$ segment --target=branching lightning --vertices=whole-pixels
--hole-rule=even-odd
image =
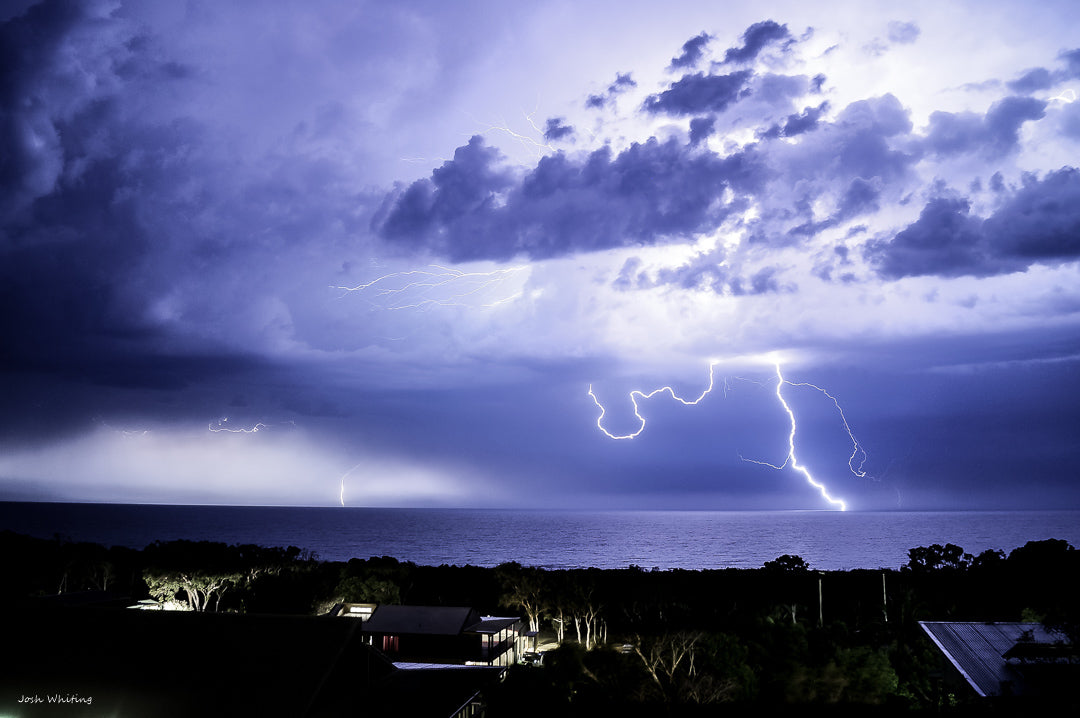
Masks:
[[[208,426],[208,430],[215,433],[219,433],[223,432],[230,433],[237,433],[252,434],[257,433],[262,430],[270,428],[270,425],[261,422],[247,428],[238,426],[227,426],[229,419],[228,417],[223,417],[216,422],[211,422]],[[280,422],[274,425],[282,425],[286,424],[296,426],[295,422],[291,421]]]
[[[854,447],[848,462],[849,469],[858,477],[865,477],[866,473],[863,468],[868,456],[858,442],[837,399],[826,390],[814,384],[803,382],[795,383],[787,381],[782,374],[780,363],[775,363],[777,380],[776,397],[789,418],[791,427],[788,437],[788,451],[783,463],[779,464],[739,457],[744,461],[781,470],[788,466],[802,474],[809,484],[819,492],[826,502],[842,511],[846,510],[846,502],[830,495],[825,485],[815,479],[808,468],[798,463],[795,447],[795,438],[797,431],[797,421],[795,413],[783,395],[783,385],[812,388],[831,400],[839,413],[844,427]],[[714,372],[717,361],[711,361],[709,367],[709,380],[707,388],[694,400],[682,398],[668,385],[646,393],[639,390],[631,391],[630,396],[639,425],[636,431],[621,435],[610,432],[602,424],[607,411],[589,385],[588,394],[600,410],[596,423],[600,431],[613,440],[628,440],[638,436],[645,430],[646,420],[641,413],[639,400],[649,399],[658,394],[666,392],[675,400],[687,406],[697,404],[713,391],[716,383]]]
[[[258,423],[249,428],[226,426],[229,417],[224,417],[215,422],[211,422],[208,426],[208,430],[216,433],[220,432],[237,433],[256,433],[262,429],[268,428],[264,423]]]
[[[740,457],[743,461],[768,466],[780,470],[789,465],[804,476],[808,483],[816,489],[828,503],[837,507],[842,511],[846,511],[846,503],[842,500],[833,498],[823,484],[815,480],[808,468],[798,463],[795,451],[795,437],[797,428],[796,415],[782,394],[782,389],[785,384],[810,387],[819,391],[833,401],[839,411],[845,428],[856,447],[848,463],[853,473],[861,477],[866,475],[861,468],[866,459],[865,451],[858,470],[852,465],[856,455],[862,451],[852,433],[837,400],[825,390],[815,385],[807,383],[792,383],[785,380],[781,372],[780,364],[778,362],[775,366],[777,378],[776,396],[789,418],[791,427],[788,439],[788,452],[783,463],[778,465],[763,461]]]
[[[470,272],[434,265],[428,268],[389,273],[355,286],[331,286],[345,293],[358,293],[362,296],[374,298],[379,301],[367,300],[374,306],[389,310],[410,309],[425,309],[436,306],[463,306],[477,308],[494,307],[511,301],[521,296],[521,290],[507,292],[507,285],[511,285],[515,275],[529,269],[525,265],[482,272],[478,271]]]

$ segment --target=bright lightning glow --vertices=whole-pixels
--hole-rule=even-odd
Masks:
[[[647,422],[641,414],[638,399],[649,399],[659,393],[667,392],[675,400],[685,405],[696,405],[714,389],[714,369],[718,361],[712,361],[709,367],[709,380],[707,388],[694,400],[684,399],[677,395],[672,387],[668,386],[661,387],[646,394],[638,390],[631,391],[630,397],[634,407],[634,413],[639,421],[639,428],[632,433],[624,435],[615,435],[605,429],[602,422],[607,411],[598,399],[592,389],[592,385],[589,386],[588,394],[600,410],[600,414],[597,419],[597,428],[611,439],[622,440],[632,439],[641,434]]]
[[[479,271],[470,272],[434,265],[426,269],[390,273],[355,286],[331,286],[346,293],[359,293],[379,300],[370,303],[384,309],[423,309],[436,306],[494,307],[511,301],[521,296],[521,291],[511,291],[514,277],[528,269],[525,265],[483,272]]]
[[[742,458],[747,462],[763,465],[779,470],[790,464],[791,467],[802,474],[810,485],[817,489],[825,500],[842,511],[846,511],[846,503],[842,500],[833,498],[822,483],[815,480],[808,468],[799,464],[795,452],[795,438],[797,427],[796,418],[794,412],[783,396],[782,389],[785,383],[794,386],[808,386],[821,392],[831,399],[840,411],[842,419],[843,414],[836,399],[816,385],[805,383],[793,384],[785,380],[781,372],[780,364],[776,363],[777,382],[776,395],[782,406],[789,417],[791,425],[788,442],[789,450],[784,462],[780,465],[776,465],[766,462]],[[861,472],[861,465],[857,471],[851,464],[856,454],[861,451],[844,417],[844,424],[856,447],[855,451],[849,461],[849,466],[856,475],[865,477],[865,472]]]
[[[1050,102],[1057,101],[1067,104],[1076,101],[1077,97],[1077,93],[1073,89],[1069,88],[1058,95],[1049,99]]]
[[[818,391],[831,400],[839,413],[844,427],[854,447],[848,462],[849,469],[858,477],[865,477],[867,473],[863,469],[868,456],[856,439],[837,399],[827,391],[816,385],[804,382],[796,383],[787,381],[782,374],[780,363],[776,361],[775,366],[777,378],[776,396],[790,420],[791,428],[788,438],[788,452],[783,463],[778,465],[768,462],[740,457],[744,461],[770,467],[779,470],[789,466],[803,475],[809,484],[816,489],[827,502],[842,511],[846,511],[846,502],[830,495],[825,485],[815,479],[808,468],[798,463],[795,451],[795,439],[797,424],[795,413],[783,395],[784,384],[797,387],[807,387]],[[630,396],[639,425],[635,431],[621,435],[610,432],[603,425],[606,410],[589,385],[588,394],[600,410],[596,423],[599,430],[611,439],[626,440],[639,436],[645,429],[647,419],[641,414],[639,400],[651,398],[657,394],[666,392],[675,400],[687,406],[697,404],[713,391],[715,384],[714,369],[719,362],[714,360],[709,364],[709,380],[707,388],[695,399],[685,399],[676,394],[672,387],[664,386],[647,393],[637,390],[631,391]],[[861,458],[856,466],[856,456]]]

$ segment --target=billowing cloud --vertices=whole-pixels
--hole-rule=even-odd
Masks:
[[[1070,50],[1059,53],[1058,59],[1064,61],[1064,67],[1051,70],[1045,67],[1038,67],[1030,68],[1018,77],[1006,83],[1007,87],[1015,93],[1027,95],[1050,89],[1069,80],[1080,78],[1080,49]]]
[[[743,42],[741,46],[729,48],[724,53],[723,63],[747,63],[753,61],[768,45],[779,44],[784,48],[791,44],[794,40],[786,26],[771,20],[767,20],[752,24],[741,36]]]
[[[989,217],[983,219],[970,215],[970,202],[959,198],[935,198],[924,207],[918,220],[899,232],[891,241],[871,243],[870,251],[882,274],[888,277],[927,275],[946,276],[985,276],[1023,270],[1035,263],[1052,263],[1076,260],[1080,255],[1080,172],[1069,167],[1051,173],[1041,180],[1031,179],[1010,197]]]
[[[721,112],[740,99],[749,95],[747,84],[753,73],[748,70],[741,70],[730,74],[716,75],[699,72],[691,75],[686,75],[675,82],[665,91],[648,97],[643,107],[650,113],[663,113],[673,115],[695,115],[712,112]]]
[[[419,248],[456,260],[524,257],[545,258],[625,246],[650,245],[716,229],[739,204],[738,197],[755,190],[763,180],[763,171],[753,150],[728,157],[693,152],[677,141],[635,143],[617,155],[605,147],[576,160],[562,153],[545,157],[511,189],[508,175],[497,167],[497,153],[476,136],[428,179],[420,180],[387,198],[387,211],[378,218],[378,231],[394,244]],[[725,192],[733,193],[725,202]]]
[[[682,47],[682,53],[678,56],[673,58],[668,68],[674,70],[695,67],[700,61],[704,53],[705,47],[713,37],[707,33],[703,32],[698,35],[685,42]]]
[[[761,135],[766,138],[785,137],[793,137],[812,130],[817,127],[820,120],[828,108],[828,102],[823,102],[815,107],[807,107],[800,113],[789,114],[782,124],[776,123]]]
[[[1020,128],[1026,122],[1039,120],[1045,116],[1046,102],[1032,98],[1015,96],[1005,98],[993,104],[985,114],[936,112],[931,115],[926,138],[926,147],[932,152],[943,155],[977,152],[992,157],[998,157],[1014,150],[1018,145]]]
[[[551,141],[558,141],[566,138],[572,135],[574,131],[572,126],[565,124],[564,118],[549,118],[546,122],[544,130],[544,139]]]

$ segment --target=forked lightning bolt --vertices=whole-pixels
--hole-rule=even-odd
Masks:
[[[836,399],[816,385],[805,383],[793,384],[785,380],[781,372],[780,364],[776,364],[777,383],[776,396],[790,419],[791,427],[788,439],[788,452],[783,463],[778,466],[770,463],[741,457],[744,461],[767,466],[779,470],[790,464],[793,469],[803,474],[809,484],[818,490],[825,500],[842,511],[846,511],[846,503],[842,500],[834,498],[830,495],[823,484],[815,480],[808,468],[798,463],[795,451],[795,438],[797,427],[796,418],[794,412],[783,396],[782,389],[785,383],[794,386],[808,386],[821,392],[833,401],[840,413],[849,436],[855,445],[855,451],[849,459],[849,467],[858,476],[865,476],[865,472],[861,472],[861,467],[857,470],[851,465],[855,457],[861,450],[851,431]],[[865,452],[863,460],[865,463]]]
[[[820,392],[832,401],[840,414],[843,425],[854,446],[854,450],[848,461],[849,468],[856,476],[865,477],[866,473],[863,469],[867,456],[856,439],[837,399],[822,388],[810,383],[792,383],[783,378],[779,362],[775,366],[777,378],[776,396],[790,420],[791,428],[788,438],[788,452],[783,463],[778,465],[767,462],[740,457],[744,461],[770,467],[779,470],[789,465],[804,476],[809,484],[817,490],[827,502],[841,510],[846,510],[846,502],[831,496],[825,486],[814,478],[808,468],[798,463],[795,451],[795,439],[797,424],[795,413],[784,397],[783,385],[810,387]],[[658,394],[666,392],[675,400],[685,405],[697,404],[713,391],[715,384],[714,369],[718,362],[712,361],[709,367],[709,382],[707,387],[695,400],[683,399],[669,386],[664,386],[647,393],[637,390],[632,391],[630,396],[639,425],[636,431],[626,434],[613,434],[602,425],[606,410],[589,385],[588,394],[600,410],[597,420],[598,429],[611,439],[626,440],[639,436],[645,430],[646,420],[640,410],[639,400],[651,398]],[[861,453],[862,458],[856,467],[855,460]]]
[[[483,272],[479,271],[468,272],[432,264],[430,268],[389,273],[355,286],[331,286],[346,293],[358,293],[376,298],[381,301],[370,303],[385,309],[422,309],[438,306],[493,307],[520,297],[521,291],[510,292],[500,291],[516,274],[525,271],[528,267],[520,266]]]

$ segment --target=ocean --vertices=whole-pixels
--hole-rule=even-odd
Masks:
[[[1080,511],[853,512],[809,511],[612,511],[188,506],[0,502],[0,528],[43,538],[61,538],[141,549],[156,540],[182,539],[301,547],[330,562],[384,555],[422,565],[458,565],[493,566],[510,561],[551,569],[640,567],[644,569],[756,568],[783,554],[799,555],[817,570],[899,568],[907,562],[909,548],[953,542],[974,555],[988,549],[1012,550],[1032,540],[1063,539],[1080,548]]]

